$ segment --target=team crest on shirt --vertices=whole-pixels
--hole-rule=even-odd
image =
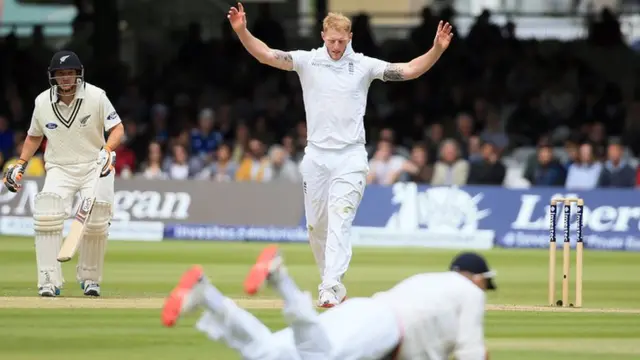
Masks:
[[[80,120],[80,127],[86,127],[89,119],[90,117],[90,115],[88,115],[84,117]]]

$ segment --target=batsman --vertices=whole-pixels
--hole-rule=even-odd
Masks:
[[[93,211],[87,220],[86,230],[78,252],[77,279],[83,287],[85,296],[100,296],[103,267],[114,196],[114,166],[116,157],[114,150],[120,143],[125,132],[119,116],[103,90],[84,81],[84,68],[78,56],[70,51],[59,51],[52,57],[48,71],[50,88],[37,95],[30,125],[18,164],[8,167],[2,181],[9,191],[18,192],[21,187],[21,179],[29,161],[40,146],[45,136],[47,141],[44,157],[46,174],[43,189],[36,195],[33,206],[38,294],[44,297],[54,297],[59,295],[64,282],[61,264],[56,260],[63,241],[63,223],[71,214],[74,198],[79,194],[83,199],[92,195],[97,181]]]

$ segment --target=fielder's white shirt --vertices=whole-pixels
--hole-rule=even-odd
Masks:
[[[388,304],[396,311],[403,333],[403,338],[400,348],[399,359],[414,360],[425,359],[434,360],[447,360],[451,354],[458,360],[485,360],[484,327],[485,293],[468,279],[456,272],[444,272],[442,273],[428,273],[412,276],[387,291],[376,294],[372,297]]]
[[[353,144],[365,144],[366,140],[363,119],[366,109],[367,96],[370,84],[375,79],[383,80],[384,71],[388,63],[384,61],[365,56],[360,53],[355,53],[349,42],[342,58],[338,60],[331,59],[325,46],[309,51],[303,51],[299,50],[290,52],[293,59],[293,70],[298,73],[301,83],[307,122],[307,142],[319,148],[328,149],[341,149]]]
[[[104,90],[88,83],[84,83],[77,87],[74,99],[68,106],[58,99],[56,87],[52,87],[37,96],[28,135],[33,136],[46,136],[47,142],[44,158],[45,162],[60,165],[81,164],[95,162],[100,150],[106,143],[105,133],[122,122],[120,118],[107,96]]]

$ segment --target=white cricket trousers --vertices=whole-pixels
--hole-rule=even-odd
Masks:
[[[41,192],[49,192],[54,193],[62,197],[65,207],[65,211],[68,216],[72,215],[73,208],[73,202],[78,191],[83,198],[90,196],[95,181],[95,162],[90,163],[67,165],[59,165],[51,163],[46,163],[45,167],[46,173],[44,185]],[[114,184],[115,178],[113,172],[107,176],[99,179],[99,186],[96,193],[96,200],[108,202],[113,205],[114,197]]]
[[[290,304],[290,310],[284,309],[285,315],[289,320],[297,317],[291,313],[298,311],[298,320],[292,320],[289,327],[274,333],[250,313],[240,308],[229,299],[225,300],[225,313],[205,312],[195,326],[213,340],[220,341],[239,352],[244,360],[379,360],[388,358],[397,348],[401,340],[401,330],[393,311],[385,304],[370,298],[353,298],[319,315],[315,312],[311,297],[299,304]]]
[[[332,150],[322,149],[310,144],[305,149],[305,154],[300,164],[300,170],[303,182],[305,212],[310,244],[322,278],[319,290],[331,288],[341,282],[344,275],[348,269],[352,255],[351,234],[351,227],[362,198],[366,184],[366,178],[369,170],[367,153],[364,145],[352,145],[340,150]]]

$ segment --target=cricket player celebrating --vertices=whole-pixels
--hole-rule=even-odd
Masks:
[[[97,180],[96,200],[79,249],[79,258],[77,268],[77,279],[82,285],[86,296],[100,296],[100,286],[114,194],[114,172],[115,154],[112,149],[117,148],[124,134],[124,128],[117,113],[103,90],[84,81],[84,68],[78,56],[70,51],[60,51],[53,55],[48,71],[51,87],[37,96],[30,126],[18,163],[8,168],[2,180],[9,191],[16,192],[20,190],[20,182],[29,161],[41,144],[43,137],[47,137],[47,147],[44,155],[46,174],[44,186],[35,198],[33,206],[36,257],[38,273],[38,292],[40,296],[51,297],[59,295],[64,281],[61,266],[57,259],[62,243],[63,223],[72,211],[73,201],[78,191],[83,198],[93,195],[92,190]],[[99,179],[96,175],[98,168],[100,172]],[[105,132],[109,134],[105,143]]]
[[[308,132],[305,155],[300,165],[305,202],[305,213],[311,248],[323,280],[319,287],[319,306],[332,307],[346,298],[346,289],[342,283],[342,279],[348,268],[352,254],[350,234],[353,220],[363,194],[369,169],[365,141],[365,132],[363,123],[369,86],[374,79],[385,81],[401,81],[414,79],[422,75],[433,66],[450,44],[453,35],[450,24],[440,22],[432,47],[429,51],[407,63],[389,63],[354,52],[351,43],[351,21],[344,16],[331,13],[324,19],[322,37],[325,46],[309,51],[284,51],[272,49],[248,31],[245,12],[242,4],[238,3],[238,7],[232,7],[227,15],[231,25],[248,52],[260,62],[279,69],[298,72],[302,87]]]
[[[240,353],[245,360],[380,360],[386,359],[419,360],[446,360],[452,355],[458,360],[480,360],[489,358],[484,343],[485,289],[496,289],[493,280],[495,273],[489,270],[487,263],[479,254],[463,253],[454,258],[448,272],[418,274],[404,280],[391,289],[367,298],[352,298],[318,316],[308,293],[302,293],[288,274],[278,248],[272,245],[263,251],[245,281],[245,292],[254,295],[265,282],[284,298],[283,313],[290,326],[274,334],[251,314],[241,309],[230,299],[225,297],[207,280],[201,267],[196,265],[187,271],[165,302],[162,319],[165,326],[174,326],[181,315],[191,312],[201,307],[206,310],[195,326],[212,339],[223,342]]]

